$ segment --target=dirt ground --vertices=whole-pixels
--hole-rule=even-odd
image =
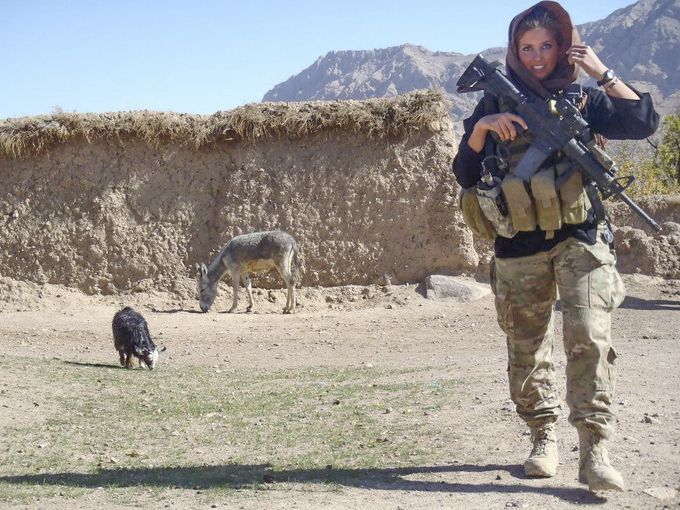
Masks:
[[[117,363],[110,332],[111,316],[123,304],[133,305],[145,315],[157,343],[167,348],[158,366],[184,364],[257,369],[332,366],[427,367],[434,378],[463,373],[470,375],[465,397],[426,419],[444,429],[458,429],[460,441],[441,446],[449,451],[447,463],[405,468],[384,466],[393,483],[374,482],[370,475],[331,491],[322,484],[287,483],[273,491],[255,489],[207,506],[215,508],[563,508],[582,506],[609,508],[680,508],[680,372],[678,368],[680,329],[680,281],[640,276],[624,276],[629,295],[614,316],[613,336],[619,356],[619,377],[614,406],[619,422],[618,433],[609,450],[613,461],[623,474],[629,489],[623,493],[591,494],[577,480],[577,434],[567,423],[565,410],[559,424],[560,470],[553,479],[527,479],[520,466],[529,450],[529,439],[508,397],[505,340],[496,322],[492,295],[472,303],[426,300],[415,285],[326,288],[302,288],[298,295],[299,306],[296,315],[279,314],[285,303],[284,291],[256,290],[254,313],[245,313],[245,301],[241,301],[238,313],[226,314],[230,298],[224,283],[211,313],[201,314],[195,301],[178,301],[169,295],[142,293],[121,297],[91,297],[63,287],[39,286],[0,279],[0,363],[14,356],[61,359],[89,363]],[[40,412],[27,401],[0,394],[0,430]],[[147,508],[200,508],[189,491],[179,491],[171,504],[141,499],[131,506]],[[78,503],[91,508],[119,508],[100,490],[93,489]],[[558,343],[555,354],[560,389],[563,395],[565,356]],[[53,500],[30,508],[68,508],[74,502]],[[561,316],[558,310],[556,327],[561,328]]]

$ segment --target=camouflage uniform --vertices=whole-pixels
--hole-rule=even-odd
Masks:
[[[511,396],[518,413],[530,427],[538,427],[555,421],[562,406],[554,390],[555,375],[552,354],[554,341],[553,324],[553,308],[559,290],[563,315],[563,338],[567,361],[567,402],[570,408],[569,422],[575,425],[583,425],[605,439],[611,436],[615,420],[610,408],[615,382],[615,364],[616,354],[611,344],[610,332],[611,312],[622,303],[625,293],[623,283],[615,267],[616,258],[614,252],[603,239],[603,226],[598,231],[597,243],[592,246],[571,237],[548,251],[525,257],[496,259],[493,285],[499,324],[507,336],[509,381]]]

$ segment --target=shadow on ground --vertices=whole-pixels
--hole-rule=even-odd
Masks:
[[[626,296],[620,307],[633,310],[663,310],[680,311],[680,300],[669,300],[647,299],[637,298],[639,297]],[[555,307],[555,311],[562,311],[562,305],[560,300],[557,300]]]
[[[673,310],[680,311],[680,300],[672,301],[674,300],[650,300],[629,296],[628,295],[620,306],[623,308],[638,310]]]
[[[280,483],[331,483],[362,489],[462,493],[504,493],[508,494],[533,493],[556,497],[566,501],[581,504],[601,504],[606,500],[580,487],[535,487],[522,482],[527,480],[520,465],[477,465],[469,464],[415,467],[350,469],[336,469],[330,466],[324,469],[274,469],[268,465],[253,465],[225,464],[227,465],[100,470],[95,473],[53,473],[0,476],[0,483],[68,486],[81,488],[150,486],[183,489],[207,490],[213,488],[223,488],[240,489],[265,484],[272,487]],[[506,472],[515,482],[510,484],[506,482],[477,484],[417,479],[418,475],[428,475],[444,473],[476,473],[493,471]]]
[[[62,361],[66,364],[84,367],[96,368],[119,369],[124,368],[117,364],[92,363],[88,362],[66,361]]]

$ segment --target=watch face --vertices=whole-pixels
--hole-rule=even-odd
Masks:
[[[605,71],[603,75],[601,80],[597,81],[598,85],[602,85],[614,79],[616,75],[615,74],[613,70],[609,69],[609,70]]]

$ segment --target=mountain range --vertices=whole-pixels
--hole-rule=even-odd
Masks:
[[[416,45],[404,44],[399,46],[380,49],[348,51],[332,51],[316,60],[311,66],[274,87],[264,95],[263,101],[292,101],[362,99],[393,96],[422,88],[440,88],[445,90],[452,102],[451,114],[456,124],[470,113],[478,99],[478,94],[457,94],[455,83],[476,54],[435,51]],[[584,24],[577,27],[583,41],[593,47],[604,63],[617,72],[624,80],[640,90],[651,92],[658,110],[662,114],[672,113],[680,107],[680,0],[640,0],[634,4],[618,10],[601,20]],[[505,60],[506,47],[488,49],[481,52],[488,60]],[[581,73],[583,83],[590,81],[585,73]]]

